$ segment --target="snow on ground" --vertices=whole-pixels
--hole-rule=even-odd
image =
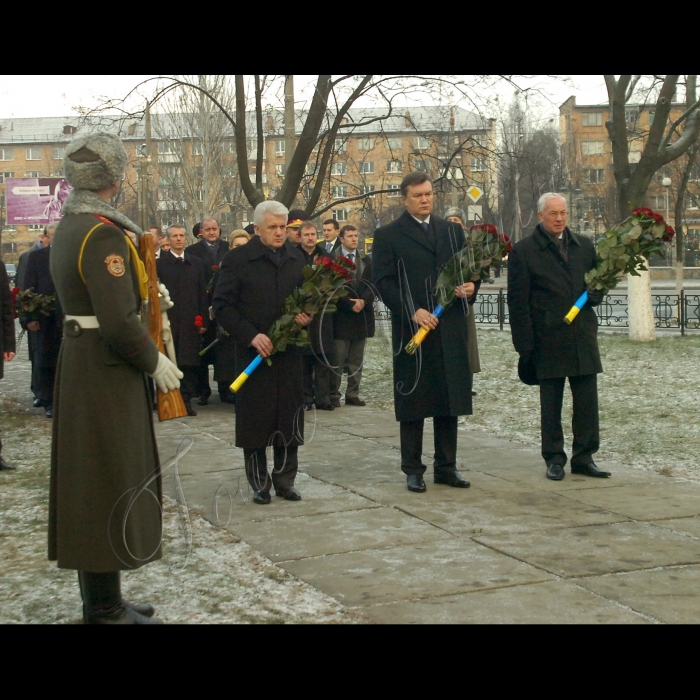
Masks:
[[[700,477],[700,461],[697,456],[700,443],[700,336],[662,337],[651,343],[630,342],[625,335],[599,334],[599,343],[604,371],[599,377],[601,448],[595,459],[602,466],[606,460],[615,460],[641,468],[652,469],[668,475]],[[474,399],[474,415],[459,420],[467,430],[483,430],[505,438],[540,446],[539,388],[523,385],[517,378],[517,355],[513,348],[509,330],[478,328],[478,339],[482,372],[475,375],[474,388],[478,394]],[[384,329],[368,345],[363,376],[362,397],[378,406],[393,409],[391,353]],[[565,395],[563,421],[569,453],[571,441],[571,395],[567,388]]]
[[[166,498],[164,513],[164,558],[123,576],[123,595],[134,602],[149,602],[155,606],[157,616],[168,623],[342,623],[363,621],[360,615],[347,610],[335,600],[281,569],[227,531],[213,526],[193,510],[188,514],[180,511],[176,502]],[[75,571],[59,569],[47,559],[48,484],[51,422],[5,398],[0,404],[0,419],[5,457],[17,467],[16,472],[0,471],[0,623],[53,623],[80,622],[81,604]]]

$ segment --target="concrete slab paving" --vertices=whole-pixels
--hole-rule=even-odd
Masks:
[[[450,535],[439,529],[392,508],[371,508],[311,516],[292,517],[261,522],[244,522],[229,527],[233,532],[276,562],[346,552],[392,546],[402,544],[416,544],[439,539],[448,539]]]
[[[376,622],[394,624],[555,624],[565,622],[569,624],[642,624],[650,622],[648,618],[615,602],[606,600],[568,581],[550,581],[537,584],[531,584],[421,600],[363,607],[362,612]]]
[[[495,552],[468,539],[456,538],[415,545],[396,546],[390,549],[375,549],[282,563],[283,567],[300,578],[323,590],[347,605],[357,606],[453,594],[473,590],[526,584],[552,579],[550,574]]]
[[[504,553],[558,575],[572,577],[636,570],[663,566],[700,563],[700,541],[646,523],[622,522],[608,525],[595,525],[528,532],[528,537],[518,537],[518,533],[489,536],[476,536],[475,540]]]
[[[696,623],[700,618],[700,566],[679,566],[671,568],[618,574],[573,580],[577,584],[608,599],[613,600],[665,623],[673,624]]]

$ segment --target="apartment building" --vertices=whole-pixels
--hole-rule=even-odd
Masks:
[[[571,225],[574,229],[584,233],[601,234],[619,218],[612,158],[612,146],[605,124],[610,115],[609,105],[576,105],[576,98],[572,96],[560,106],[559,133],[566,195],[569,200]],[[665,215],[674,226],[675,196],[684,165],[681,159],[666,166],[657,173],[649,187],[646,205]],[[629,161],[632,168],[639,162],[655,117],[655,104],[627,104],[626,115],[629,149]],[[696,167],[691,175],[685,205],[685,223],[688,229],[686,265],[698,265],[698,245],[700,241],[700,210],[697,205],[700,195],[700,168]],[[685,111],[685,104],[673,103],[669,118],[672,122]],[[668,188],[661,183],[666,176],[672,180]]]

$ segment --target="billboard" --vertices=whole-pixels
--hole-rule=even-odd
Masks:
[[[10,178],[6,180],[6,196],[7,224],[18,224],[22,225],[45,224],[60,220],[62,216],[62,207],[72,188],[65,178],[53,177],[45,178]]]

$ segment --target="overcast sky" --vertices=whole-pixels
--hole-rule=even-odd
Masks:
[[[66,116],[75,115],[75,106],[92,107],[97,105],[102,95],[117,99],[122,98],[140,82],[152,76],[117,75],[113,76],[5,76],[0,76],[0,118],[23,117]],[[558,106],[572,94],[576,95],[578,104],[593,104],[604,102],[607,98],[601,75],[588,76],[561,76],[562,80],[547,76],[537,76],[530,79],[518,79],[518,83],[524,87],[536,87],[540,95],[540,109],[555,114]],[[493,95],[499,94],[500,104],[508,103],[513,93],[513,87],[503,82],[494,91]],[[295,76],[295,87],[298,93],[306,92],[305,87],[309,85],[311,76]]]

